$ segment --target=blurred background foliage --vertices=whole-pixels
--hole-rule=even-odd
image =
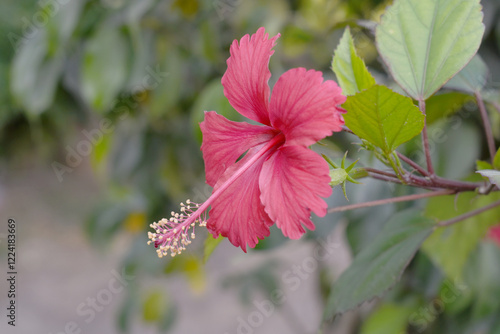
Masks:
[[[106,197],[89,217],[82,217],[82,229],[94,245],[102,249],[123,230],[134,235],[134,241],[124,253],[123,262],[130,272],[159,277],[182,272],[195,292],[204,290],[202,251],[203,243],[198,240],[191,253],[172,259],[157,259],[154,251],[145,245],[148,224],[165,216],[187,197],[201,202],[212,190],[204,184],[204,167],[200,152],[201,134],[198,126],[205,110],[214,110],[233,120],[242,120],[224,97],[220,80],[225,70],[231,42],[264,26],[271,35],[282,33],[271,61],[271,88],[281,73],[293,67],[305,67],[323,71],[326,78],[335,78],[330,68],[332,55],[345,26],[350,24],[358,52],[379,81],[390,84],[376,51],[370,29],[391,1],[383,0],[174,0],[25,0],[2,4],[0,50],[0,162],[9,171],[33,166],[40,162],[54,170],[54,178],[62,182],[86,159],[90,159],[94,172],[106,190]],[[363,316],[367,323],[356,328],[363,333],[392,333],[406,326],[408,315],[432,302],[446,280],[425,253],[419,253],[401,282],[373,313]],[[469,98],[458,93],[450,93],[428,106],[436,111],[433,120],[447,131],[448,141],[434,150],[439,174],[450,177],[466,177],[477,160],[485,157],[479,118],[475,112],[460,128],[438,122],[447,115],[464,109]],[[454,326],[481,326],[482,321],[493,322],[500,309],[498,301],[488,299],[477,281],[469,291],[479,298],[462,297],[443,313],[427,316],[424,328],[417,325],[409,329],[421,333],[457,333]],[[396,210],[415,204],[397,204],[319,218],[317,231],[308,233],[311,241],[330,232],[342,216],[350,222],[346,232],[353,253],[357,253],[373,236]],[[163,291],[153,290],[144,291],[131,284],[117,321],[120,330],[128,331],[133,313],[142,313],[144,321],[158,324],[158,329],[167,330],[175,323],[177,310]],[[489,81],[493,96],[497,96],[500,73],[500,2],[484,0],[486,33],[480,52],[490,71]],[[272,272],[277,266],[267,263],[244,277],[229,277],[222,284],[229,289],[239,289],[243,302],[249,302],[252,289],[270,293],[279,282]],[[484,283],[497,291],[500,287],[493,267],[483,264],[490,258],[500,258],[498,248],[486,243],[475,250],[466,273],[484,271]],[[348,186],[348,195],[352,202],[412,193],[408,189],[368,181],[362,186]],[[339,162],[346,149],[351,149],[350,158],[363,157],[362,163],[370,163],[370,154],[351,144],[356,138],[340,133],[322,149]],[[287,241],[276,231],[256,247],[262,251],[277,247]],[[328,274],[321,275],[318,284],[324,294],[328,291]],[[404,146],[408,156],[419,150],[418,140]],[[500,117],[492,111],[497,139],[499,135]],[[394,323],[392,330],[379,326]],[[335,205],[343,202],[339,195]]]

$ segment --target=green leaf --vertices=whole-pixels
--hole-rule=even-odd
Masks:
[[[445,85],[446,88],[459,90],[470,93],[474,93],[482,90],[486,84],[489,71],[487,66],[480,56],[476,54],[468,64]]]
[[[179,107],[182,90],[182,85],[177,84],[184,79],[186,75],[185,68],[185,63],[179,51],[171,45],[166,43],[166,41],[161,42],[166,44],[163,47],[167,50],[164,55],[161,56],[162,61],[158,67],[163,72],[169,73],[166,78],[162,78],[153,86],[156,86],[151,93],[151,100],[149,106],[151,111],[151,116],[161,119],[167,117],[173,118],[179,115]]]
[[[415,307],[393,304],[383,304],[372,313],[363,324],[361,330],[361,334],[398,334],[405,333],[410,315],[415,311]]]
[[[170,273],[179,272],[185,275],[190,286],[190,287],[194,293],[201,293],[205,290],[206,286],[205,271],[201,260],[197,256],[184,254],[182,256],[178,256],[173,258],[168,264],[165,268],[165,273],[169,274]]]
[[[175,0],[172,5],[172,8],[179,8],[184,16],[188,18],[195,16],[199,9],[200,3],[199,5],[198,0]]]
[[[146,296],[143,302],[142,309],[142,314],[144,322],[149,323],[156,323],[161,332],[167,332],[168,329],[171,328],[175,321],[177,314],[177,307],[169,300],[168,296],[161,290],[151,290]]]
[[[485,177],[489,178],[490,182],[500,187],[500,171],[494,170],[481,170],[476,172],[478,173]]]
[[[448,227],[439,228],[423,243],[423,249],[428,255],[444,272],[451,279],[462,279],[464,267],[471,253],[490,227],[498,223],[498,217],[500,217],[500,208],[495,208]],[[472,192],[470,193],[463,193],[456,196],[446,196],[436,197],[429,199],[426,211],[426,216],[440,220],[446,220],[482,207],[500,199],[500,194],[496,193],[492,193],[487,196],[478,196]]]
[[[165,311],[168,307],[165,297],[162,291],[158,290],[150,292],[145,299],[143,305],[143,320],[146,322],[158,322],[161,318]]]
[[[492,169],[493,167],[490,163],[485,161],[477,160],[476,163],[476,169],[479,170],[483,170]]]
[[[426,102],[426,121],[428,125],[432,124],[438,120],[444,118],[452,117],[451,116],[462,108],[466,103],[474,101],[475,102],[474,98],[470,95],[458,92],[449,92],[445,93],[431,96]]]
[[[101,139],[96,142],[93,151],[91,152],[90,161],[92,166],[94,170],[98,170],[103,172],[105,171],[107,158],[109,157],[110,151],[112,144],[112,136],[109,134],[103,134]]]
[[[63,53],[59,52],[49,56],[48,36],[46,30],[41,29],[21,46],[12,63],[10,87],[16,103],[26,110],[30,115],[38,115],[47,110],[53,102],[57,87],[57,84],[64,68]]]
[[[116,326],[121,333],[128,333],[130,328],[133,317],[136,315],[137,310],[140,306],[141,301],[135,284],[133,284],[128,286],[126,292],[125,297],[120,306],[116,318]]]
[[[75,28],[78,24],[80,20],[80,17],[85,6],[85,1],[72,1],[64,3],[62,6],[48,2],[42,4],[43,11],[51,17],[46,26],[49,33],[49,37],[50,45],[56,47],[66,44],[69,40],[74,32]],[[56,13],[53,12],[53,5],[57,6]]]
[[[225,237],[220,236],[217,238],[215,238],[209,233],[205,241],[204,246],[204,255],[203,262],[206,263],[213,252],[224,238]]]
[[[478,320],[490,315],[497,314],[500,307],[500,300],[498,297],[500,294],[500,264],[500,249],[495,242],[482,242],[470,258],[467,264],[466,274],[466,282],[476,297],[474,301],[473,313]]]
[[[324,318],[329,318],[336,314],[350,310],[364,302],[381,295],[398,281],[402,273],[422,243],[431,233],[434,227],[434,222],[430,219],[422,216],[415,210],[408,210],[396,214],[384,227],[375,240],[360,252],[349,267],[333,285],[332,292],[329,297],[325,311]]]
[[[334,53],[332,64],[332,68],[342,89],[344,95],[353,95],[358,92],[371,87],[376,84],[375,80],[366,67],[363,61],[356,53],[353,40],[350,31],[349,27],[347,27],[341,39],[337,48]]]
[[[467,64],[477,52],[485,30],[482,20],[481,6],[478,0],[396,0],[392,6],[388,8],[376,30],[376,43],[380,54],[387,65],[393,77],[404,90],[412,97],[417,100],[425,100],[432,95]]]
[[[413,103],[411,99],[396,93],[384,86],[377,85],[368,89],[353,96],[349,96],[343,106],[348,111],[344,116],[346,124],[355,134],[380,148],[387,154],[389,154],[400,145],[414,137],[422,131],[424,124],[424,116],[420,111]]]
[[[175,323],[178,318],[178,307],[176,307],[176,305],[171,303],[159,321],[158,328],[160,333],[167,333]]]
[[[283,32],[283,49],[286,54],[291,57],[296,57],[303,54],[306,49],[310,47],[314,40],[314,36],[311,32],[297,26],[293,25],[286,25]]]
[[[81,81],[81,93],[86,102],[94,109],[103,112],[112,107],[115,99],[117,95],[123,86],[128,75],[127,65],[128,57],[128,48],[123,35],[116,27],[100,27],[90,39],[85,47],[83,58]]]
[[[204,118],[204,111],[209,111],[213,110],[229,119],[233,121],[237,121],[241,120],[241,115],[233,109],[223,91],[223,87],[221,84],[220,79],[216,79],[207,84],[206,86],[199,94],[191,109],[191,123],[193,131],[200,145],[202,141],[202,135],[199,124]]]
[[[434,149],[432,153],[435,164],[434,168],[437,174],[449,179],[461,179],[470,175],[470,171],[474,168],[474,162],[480,157],[480,153],[477,149],[481,144],[481,137],[477,130],[470,122],[465,121],[457,116],[449,120],[445,120],[435,123],[428,127],[429,140]],[[418,160],[420,163],[424,164],[425,159],[424,155],[421,151]]]
[[[85,231],[91,242],[98,247],[103,247],[109,244],[109,240],[119,231],[131,210],[127,203],[123,202],[118,203],[103,203],[89,218],[85,227]]]
[[[494,168],[496,169],[500,169],[500,147],[494,157],[493,164]]]

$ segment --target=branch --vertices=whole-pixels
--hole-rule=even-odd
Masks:
[[[424,126],[422,134],[423,146],[426,158],[427,166],[427,170],[432,178],[435,174],[430,153],[430,149],[429,144],[427,130],[427,124],[426,117],[424,121]],[[419,102],[419,108],[424,115],[425,117],[426,115],[426,108],[425,101],[421,100]]]
[[[499,114],[500,114],[500,104],[495,102],[494,104],[493,102],[493,105]]]
[[[433,190],[438,189],[445,189],[452,190],[456,192],[473,191],[483,186],[484,184],[471,182],[450,180],[436,176],[432,179],[409,174],[405,174],[405,184],[410,186]],[[388,182],[402,184],[401,180],[399,180],[395,174],[371,168],[364,168],[368,173],[368,175],[372,178]]]
[[[500,201],[496,201],[496,202],[490,204],[479,209],[474,210],[456,217],[448,220],[440,222],[436,225],[442,227],[451,225],[464,220],[492,209],[496,207],[500,206]]]
[[[406,201],[411,201],[419,199],[437,196],[451,195],[457,192],[450,190],[437,190],[439,191],[428,192],[430,193],[416,194],[396,197],[385,199],[372,201],[368,202],[349,205],[332,208],[328,209],[328,213],[340,212],[350,210],[361,208],[377,206],[387,204]]]
[[[426,176],[430,176],[430,174],[423,168],[415,162],[401,153],[396,151],[397,154],[400,159],[402,160],[421,174],[421,175]]]
[[[369,173],[369,177],[370,177],[374,179],[389,182],[401,184],[403,184],[401,180],[398,179],[395,175],[393,176],[387,176],[379,174],[371,173]]]
[[[393,173],[387,172],[373,168],[367,167],[365,167],[364,170],[370,173],[372,173],[382,175],[393,178],[396,178],[397,180],[397,176]]]
[[[412,186],[430,190],[445,189],[452,190],[456,192],[470,191],[474,191],[481,188],[484,184],[478,183],[452,180],[439,177],[434,172],[430,158],[430,153],[428,145],[427,133],[423,134],[424,146],[427,145],[426,156],[428,164],[427,168],[431,167],[428,171],[406,156],[396,151],[397,154],[400,159],[419,172],[422,176],[414,175],[410,173],[402,176],[403,180],[400,180],[396,174],[391,173],[371,168],[364,168],[372,178],[384,181]],[[343,126],[342,130],[353,135],[353,132],[345,126]],[[421,101],[419,104],[421,109],[423,109],[425,114],[425,102]],[[424,125],[424,131],[426,128]]]
[[[488,148],[490,154],[491,162],[493,162],[494,157],[496,153],[495,143],[493,137],[491,125],[488,114],[486,110],[484,102],[481,95],[479,91],[477,91],[473,94],[475,94],[476,100],[478,105],[482,120],[487,142]]]
[[[457,181],[443,178],[439,177],[437,177],[433,182],[437,187],[464,191],[474,191],[482,186],[484,184],[477,182]]]

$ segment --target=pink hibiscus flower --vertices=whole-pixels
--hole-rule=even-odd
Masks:
[[[205,164],[206,182],[215,189],[210,198],[203,204],[189,202],[181,205],[181,214],[172,213],[172,217],[151,225],[157,232],[149,235],[160,257],[169,253],[173,256],[181,252],[194,236],[195,223],[207,227],[214,237],[221,235],[228,238],[230,242],[246,251],[247,246],[254,248],[258,241],[270,234],[270,226],[275,223],[287,237],[298,240],[305,231],[304,227],[314,230],[315,226],[310,219],[311,211],[320,217],[326,214],[327,206],[323,199],[331,194],[329,167],[322,157],[307,147],[337,131],[341,131],[344,110],[337,106],[345,102],[345,98],[336,82],[330,80],[324,81],[321,72],[299,68],[292,69],[284,73],[275,84],[271,98],[268,82],[271,75],[268,66],[278,34],[271,39],[262,27],[253,36],[245,35],[239,42],[235,39],[230,48],[231,57],[227,60],[228,67],[222,79],[225,95],[233,107],[242,115],[261,124],[257,125],[231,121],[213,111],[205,112],[205,119],[200,125],[203,135],[202,151]],[[205,213],[211,207],[208,221]]]
[[[490,228],[488,234],[488,238],[494,241],[500,246],[500,225],[497,225]]]

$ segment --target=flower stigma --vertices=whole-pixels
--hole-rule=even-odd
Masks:
[[[150,227],[154,229],[156,233],[148,232],[149,246],[153,241],[159,258],[169,254],[173,257],[186,249],[186,246],[190,244],[195,237],[195,229],[196,225],[201,227],[206,226],[207,222],[206,211],[199,212],[200,204],[192,202],[188,199],[185,204],[180,202],[180,214],[172,211],[170,219],[164,218],[157,222],[150,224]]]

